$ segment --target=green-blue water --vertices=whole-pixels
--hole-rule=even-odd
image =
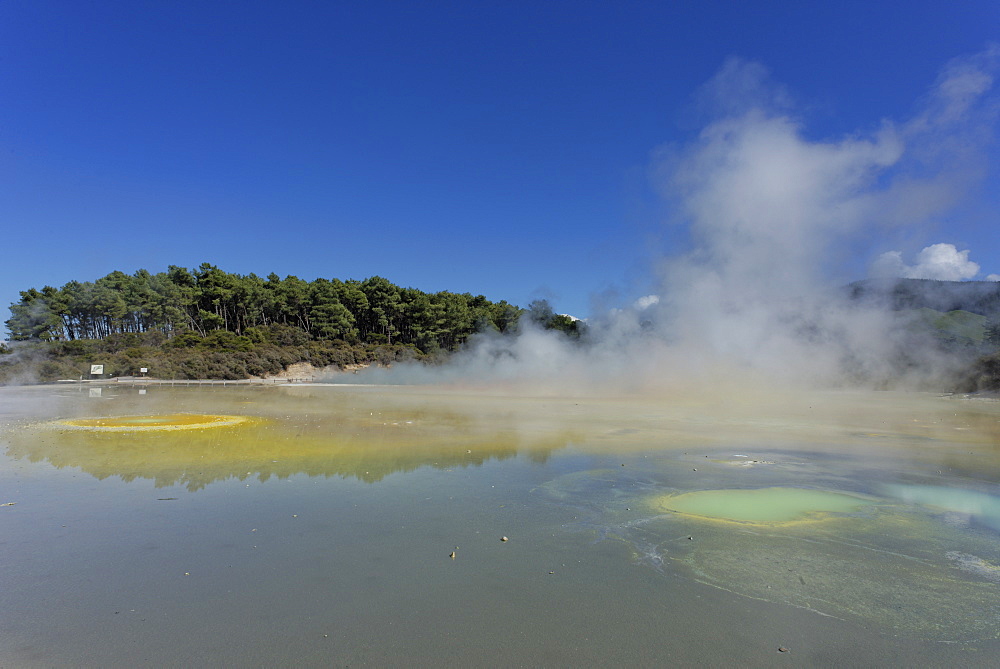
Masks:
[[[752,523],[778,523],[804,520],[819,521],[828,518],[828,514],[849,512],[872,503],[871,500],[836,492],[799,488],[768,487],[770,488],[705,490],[667,496],[657,500],[659,508],[663,511],[694,515],[702,518]]]

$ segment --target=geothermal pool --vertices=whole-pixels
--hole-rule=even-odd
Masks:
[[[465,666],[752,665],[993,665],[1000,654],[1000,407],[996,400],[905,393],[689,392],[638,397],[522,397],[498,389],[331,386],[269,387],[41,387],[0,389],[0,666],[261,666],[424,665]]]

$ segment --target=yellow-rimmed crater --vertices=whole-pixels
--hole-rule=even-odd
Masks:
[[[758,523],[773,524],[823,520],[831,513],[850,513],[875,502],[873,500],[845,493],[813,489],[785,487],[771,487],[759,489],[734,489],[706,490],[661,497],[655,500],[655,505],[662,510],[707,519],[743,523]]]
[[[251,421],[249,417],[233,415],[216,415],[180,413],[174,414],[68,419],[56,421],[50,425],[58,428],[99,432],[134,432],[192,430],[236,426]]]

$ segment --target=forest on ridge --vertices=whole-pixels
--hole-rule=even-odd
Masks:
[[[403,288],[377,275],[363,280],[316,279],[312,281],[272,273],[265,278],[229,273],[205,262],[193,271],[176,265],[156,274],[141,269],[130,275],[117,270],[92,282],[71,281],[58,288],[50,286],[22,291],[6,322],[12,342],[23,342],[36,364],[38,381],[61,377],[76,378],[95,356],[105,356],[109,375],[134,375],[141,366],[164,378],[243,378],[277,373],[294,362],[309,362],[317,366],[387,363],[402,359],[428,359],[455,351],[477,332],[511,333],[525,314],[542,327],[579,335],[577,320],[554,313],[545,300],[533,302],[528,311],[505,301],[493,302],[481,295],[446,292],[429,293],[413,288]]]
[[[504,301],[494,303],[481,296],[443,292],[431,294],[412,288],[402,288],[377,275],[362,281],[318,278],[310,283],[292,275],[281,278],[272,273],[265,279],[254,275],[231,274],[205,262],[193,272],[177,265],[154,275],[143,269],[129,275],[117,270],[93,282],[70,281],[59,289],[50,286],[20,292],[21,301],[11,306],[12,317],[6,321],[13,341],[99,339],[118,334],[158,331],[169,337],[189,331],[203,337],[216,330],[241,336],[252,334],[253,328],[278,324],[298,328],[315,340],[342,340],[351,343],[398,343],[412,345],[427,353],[438,348],[452,350],[476,331],[491,330],[503,332],[516,322],[523,310]]]
[[[176,265],[156,274],[141,269],[130,275],[117,270],[94,281],[71,281],[60,287],[21,290],[19,302],[10,305],[10,344],[0,344],[0,383],[27,383],[90,378],[90,364],[104,364],[104,376],[135,376],[145,368],[150,376],[165,379],[241,379],[279,375],[298,362],[319,368],[350,369],[373,364],[388,365],[401,360],[441,362],[479,333],[516,336],[522,323],[560,332],[584,345],[594,344],[584,322],[555,313],[545,300],[537,300],[525,308],[477,295],[444,291],[433,293],[398,286],[379,276],[355,280],[246,275],[229,273],[205,262],[193,271]],[[931,349],[954,360],[954,378],[940,381],[942,388],[1000,391],[1000,282],[955,282],[903,279],[890,281],[863,280],[844,287],[848,300],[897,315],[898,369],[905,371],[921,363],[907,352]]]

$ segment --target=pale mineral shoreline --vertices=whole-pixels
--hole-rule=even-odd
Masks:
[[[341,368],[334,365],[320,368],[304,362],[291,364],[282,372],[264,377],[251,377],[244,379],[165,379],[152,376],[128,376],[86,379],[60,379],[54,383],[59,384],[98,385],[115,385],[122,384],[132,386],[155,385],[263,385],[286,384],[308,384],[315,383],[319,380],[355,374],[371,365],[365,364],[354,364]]]

